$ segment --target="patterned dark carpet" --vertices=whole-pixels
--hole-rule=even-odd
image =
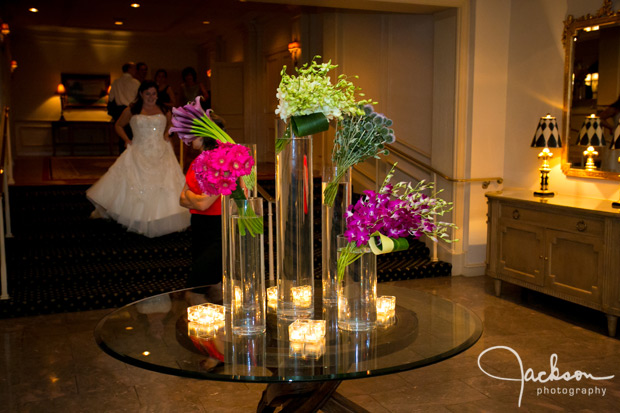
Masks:
[[[0,300],[0,318],[17,317],[118,307],[148,296],[183,288],[191,265],[190,247],[192,230],[151,239],[127,231],[114,221],[88,218],[93,208],[85,197],[86,186],[55,186],[27,187],[10,187],[12,237],[6,240],[9,300]],[[378,280],[383,281],[444,276],[450,275],[451,265],[446,262],[430,262],[428,249],[421,241],[412,241],[410,250],[378,256]],[[321,278],[320,233],[315,238],[315,277]],[[314,206],[316,227],[320,230],[320,203]],[[270,193],[274,194],[273,181],[260,182]]]
[[[48,186],[44,187],[11,187],[10,192],[13,238],[7,239],[7,269],[10,300],[0,301],[0,318],[117,307],[145,297],[176,289],[183,288],[191,261],[189,232],[178,233],[152,239],[137,234],[129,233],[113,221],[89,218],[92,207],[85,197],[86,186]]]

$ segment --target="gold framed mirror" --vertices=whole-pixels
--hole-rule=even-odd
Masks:
[[[562,170],[568,176],[584,177],[600,179],[620,180],[620,128],[616,131],[620,117],[620,11],[614,13],[611,0],[604,0],[602,6],[596,14],[573,18],[570,14],[564,24],[563,40],[565,52],[564,83],[564,100],[562,130],[563,151],[562,156]]]

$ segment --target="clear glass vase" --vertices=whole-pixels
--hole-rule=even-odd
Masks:
[[[250,198],[246,200],[231,199],[229,203],[230,221],[230,261],[231,313],[232,333],[244,335],[262,333],[266,331],[266,300],[264,271],[262,266],[263,242],[263,233],[253,233],[250,228],[257,223],[258,218],[262,227],[263,198]]]
[[[323,168],[322,183],[322,299],[324,305],[337,305],[337,239],[338,235],[343,234],[346,228],[345,214],[351,202],[352,191],[350,167],[344,171],[336,186],[330,184],[338,174],[339,170],[336,166],[327,165]],[[330,187],[331,194],[330,199],[326,199],[325,189]],[[332,205],[325,205],[328,200]]]
[[[230,220],[231,218],[228,205],[229,205],[230,196],[226,196],[222,195],[221,202],[222,247],[222,290],[223,304],[229,312],[230,310],[231,296],[230,265],[230,243],[229,239],[230,227]],[[248,194],[252,197],[257,197],[257,181],[256,150],[257,152],[256,144],[240,144],[247,147],[255,161],[255,165],[253,167],[253,176],[254,183],[253,190]],[[264,266],[264,257],[263,259],[263,268]]]
[[[377,316],[377,310],[376,306],[377,294],[376,290],[377,284],[376,255],[372,253],[368,246],[355,248],[354,253],[362,253],[360,257],[345,268],[343,277],[338,284],[338,329],[350,331],[368,331],[376,328]],[[338,236],[338,257],[349,243],[344,236]]]
[[[266,368],[266,334],[256,334],[254,335],[233,335],[231,342],[232,355],[231,359],[232,374],[240,376],[257,376],[269,374]]]
[[[308,136],[302,137],[292,136],[276,158],[276,197],[277,237],[277,274],[278,296],[277,317],[302,318],[312,317],[314,312],[313,248],[313,179],[312,138]]]
[[[374,329],[366,331],[352,331],[338,330],[338,352],[341,358],[340,362],[341,370],[336,373],[344,373],[353,369],[358,371],[369,370],[373,370],[377,368],[377,330]]]

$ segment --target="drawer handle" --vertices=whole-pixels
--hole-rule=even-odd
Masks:
[[[586,231],[587,227],[587,224],[582,220],[581,220],[577,222],[576,227],[578,231],[582,232]]]
[[[512,214],[513,219],[518,220],[520,218],[520,214],[518,210],[515,209]]]

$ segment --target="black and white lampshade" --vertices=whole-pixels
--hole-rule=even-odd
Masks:
[[[610,149],[620,149],[620,121],[619,121],[614,131],[614,134],[613,139],[610,145]]]
[[[589,146],[598,147],[606,145],[600,118],[593,114],[585,118],[580,131],[578,137],[576,144],[583,146]]]
[[[557,124],[556,118],[548,115],[540,118],[539,122],[530,147],[557,148],[561,147],[561,141]]]

